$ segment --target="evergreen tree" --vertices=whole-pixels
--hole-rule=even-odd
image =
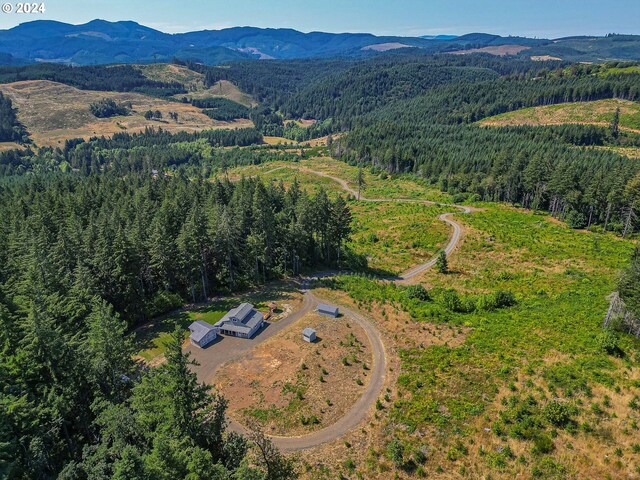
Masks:
[[[444,250],[441,250],[438,255],[438,257],[436,263],[436,267],[438,271],[439,272],[443,274],[449,273],[448,272],[448,261],[447,256]]]

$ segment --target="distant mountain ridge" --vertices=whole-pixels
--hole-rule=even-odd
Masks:
[[[484,33],[472,33],[460,36],[446,35],[416,37],[378,36],[368,33],[334,33],[316,32],[304,33],[293,29],[275,28],[236,27],[219,30],[206,30],[175,34],[170,34],[130,21],[111,22],[97,19],[81,25],[45,20],[24,23],[10,29],[0,31],[0,64],[18,64],[38,62],[53,62],[82,65],[118,63],[144,63],[168,61],[174,57],[213,65],[239,60],[264,59],[299,59],[325,57],[371,55],[391,49],[417,47],[428,53],[435,53],[511,45],[519,45],[535,51],[535,55],[552,55],[565,59],[589,61],[605,59],[640,60],[640,36],[625,36],[624,44],[609,37],[572,37],[555,41],[522,37],[505,37]]]

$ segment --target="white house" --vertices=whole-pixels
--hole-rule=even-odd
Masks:
[[[222,334],[246,338],[251,338],[264,324],[264,315],[260,312],[254,309],[253,305],[248,303],[244,303],[231,310],[219,321],[214,325]]]

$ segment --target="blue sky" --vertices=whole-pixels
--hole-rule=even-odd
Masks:
[[[132,20],[170,33],[244,25],[263,27],[288,27],[303,31],[352,32],[369,32],[382,35],[460,34],[474,32],[520,35],[550,38],[578,34],[603,35],[610,32],[640,34],[640,0],[383,0],[147,0],[35,0],[45,2],[46,13],[26,15],[0,13],[0,28],[9,28],[23,22],[38,19],[50,19],[74,23],[83,23],[95,18],[110,20]]]

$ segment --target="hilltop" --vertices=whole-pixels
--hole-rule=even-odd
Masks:
[[[162,62],[177,58],[213,65],[242,60],[293,59],[345,56],[355,57],[373,55],[377,52],[418,47],[428,53],[443,53],[461,51],[477,51],[493,54],[509,53],[540,58],[550,57],[573,61],[640,60],[640,36],[626,35],[571,37],[552,40],[510,36],[505,37],[486,33],[471,33],[460,36],[444,35],[416,37],[390,36],[378,36],[368,33],[353,33],[301,32],[293,29],[277,28],[258,28],[248,26],[170,34],[130,21],[109,22],[97,19],[80,25],[44,20],[23,23],[10,29],[0,31],[0,64],[11,65],[38,62],[53,62],[80,65],[89,65],[113,63],[149,63]]]

